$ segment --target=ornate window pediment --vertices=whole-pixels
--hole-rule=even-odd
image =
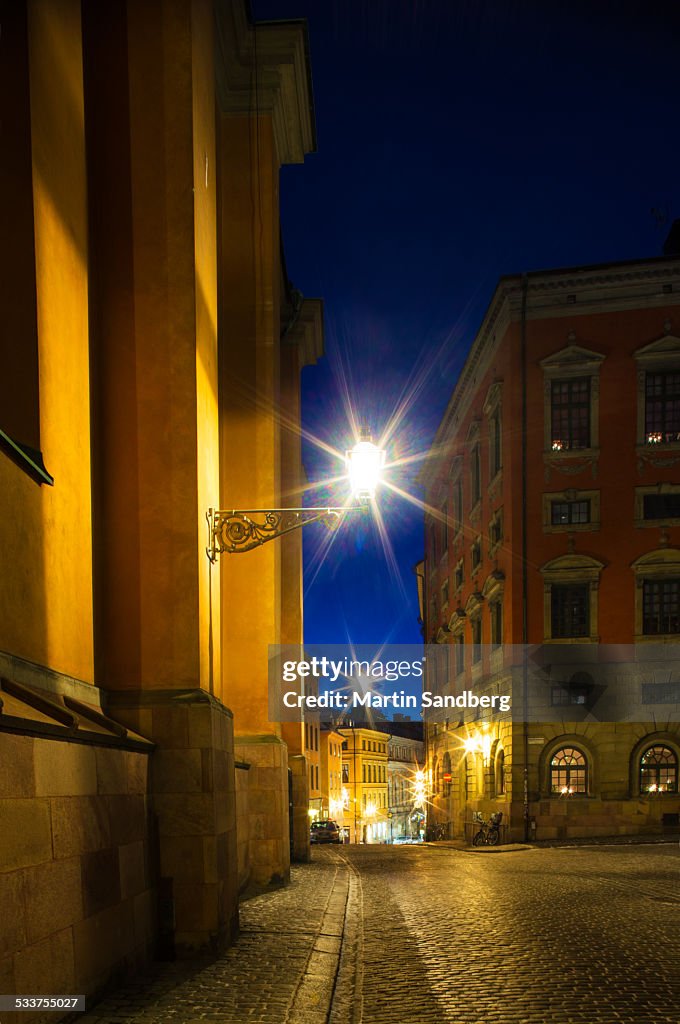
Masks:
[[[602,363],[606,357],[602,354],[575,344],[571,344],[541,360],[540,364],[546,376],[555,377],[581,376],[599,372]]]
[[[505,583],[505,574],[499,570],[495,570],[487,576],[482,589],[482,597],[490,602],[501,599],[504,591]]]
[[[641,556],[632,563],[631,567],[637,576],[664,575],[671,573],[680,572],[680,549],[667,547],[657,549]]]
[[[488,389],[483,406],[483,411],[488,417],[500,405],[502,398],[503,383],[499,381],[492,384]]]
[[[553,468],[568,473],[580,473],[589,463],[596,476],[599,451],[599,374],[605,355],[573,343],[573,332],[569,337],[572,343],[540,361],[544,376],[544,459],[547,481]]]
[[[668,365],[673,363],[680,364],[680,338],[668,333],[657,340],[638,349],[635,353],[635,360],[644,367],[657,364]]]
[[[467,618],[466,613],[461,607],[457,607],[451,616],[449,622],[449,629],[452,634],[460,634],[464,627],[465,622]]]
[[[598,607],[597,594],[600,576],[605,563],[585,554],[569,553],[545,563],[540,569],[544,579],[544,642],[559,641],[596,642],[598,638]]]
[[[544,564],[540,570],[546,580],[551,582],[556,581],[589,580],[599,578],[600,573],[604,567],[604,563],[588,555],[574,553],[560,556]]]
[[[637,439],[638,469],[642,469],[645,461],[657,466],[669,466],[680,460],[680,414],[678,410],[678,398],[680,394],[680,338],[670,333],[670,322],[664,324],[665,335],[637,350],[634,357],[638,366],[637,379]]]
[[[473,618],[480,615],[484,600],[484,596],[480,592],[476,591],[469,596],[464,609],[467,616]]]

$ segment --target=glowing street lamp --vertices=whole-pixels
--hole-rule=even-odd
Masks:
[[[353,497],[362,502],[366,502],[373,499],[375,492],[385,460],[385,451],[377,447],[370,439],[370,435],[366,432],[362,432],[362,436],[359,442],[350,450],[346,452],[346,460]]]
[[[366,510],[373,497],[385,460],[385,451],[374,445],[366,431],[362,431],[361,438],[345,456],[353,498],[360,503],[354,506],[271,509],[217,510],[210,508],[206,515],[209,528],[209,544],[205,551],[213,564],[219,555],[225,553],[241,553],[256,548],[267,542],[311,523],[321,521],[331,529],[335,529],[346,513]]]

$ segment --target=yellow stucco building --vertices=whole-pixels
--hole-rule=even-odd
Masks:
[[[388,737],[383,733],[367,728],[340,727],[336,730],[342,737],[342,785],[343,815],[341,824],[348,832],[351,843],[370,843],[386,841],[389,835],[387,766],[388,762]]]
[[[300,505],[299,375],[322,351],[322,303],[303,299],[287,278],[279,229],[279,168],[302,160],[315,146],[306,31],[303,23],[252,25],[244,0],[151,0],[142,4],[87,0],[30,0],[10,5],[3,17],[0,285],[5,322],[0,341],[0,865],[2,876],[0,978],[5,993],[94,992],[156,950],[185,952],[225,942],[238,929],[238,884],[288,878],[295,807],[307,808],[304,762],[304,742],[290,751],[282,728],[267,717],[267,645],[302,640],[301,548],[299,535],[210,561],[207,510]],[[301,855],[307,847],[306,827],[299,830]]]

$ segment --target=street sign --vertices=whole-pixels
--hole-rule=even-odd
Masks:
[[[442,777],[444,782],[448,782],[452,781],[452,774],[450,773],[444,773]]]

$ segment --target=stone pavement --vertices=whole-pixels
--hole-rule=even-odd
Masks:
[[[200,1021],[246,1024],[252,1021],[295,1024],[680,1024],[680,850],[677,845],[506,849],[508,856],[480,857],[440,844],[399,847],[375,846],[316,848],[312,864],[294,867],[291,886],[257,896],[241,905],[241,938],[226,953],[195,964],[164,964],[80,1017],[79,1024],[196,1024]]]
[[[192,1024],[199,1021],[218,1021],[222,1024],[265,1022],[272,1024],[327,1024],[337,975],[350,885],[350,872],[345,862],[327,850],[316,852],[313,864],[293,867],[291,885],[264,893],[243,902],[240,909],[241,931],[237,943],[222,954],[197,961],[160,964],[78,1018],[78,1024]],[[352,977],[344,970],[345,1001],[339,999],[334,1002],[333,1024],[344,1024],[352,999]]]

